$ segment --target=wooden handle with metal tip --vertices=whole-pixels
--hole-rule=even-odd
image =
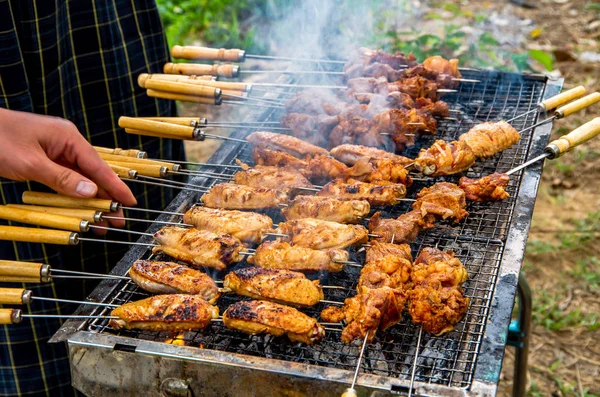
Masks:
[[[34,205],[11,204],[7,204],[7,207],[11,207],[44,213],[54,214],[78,218],[82,219],[92,223],[100,222],[102,219],[102,212],[97,210],[89,209],[78,209],[55,207],[40,206]]]
[[[57,194],[29,191],[24,191],[22,197],[22,201],[26,204],[72,208],[76,208],[93,209],[105,212],[113,212],[117,210],[119,205],[117,202],[108,199],[92,198],[75,198]]]
[[[228,96],[229,95],[233,95],[245,98],[249,97],[248,96],[247,92],[240,91],[234,90],[229,90],[226,89],[222,90],[222,95],[226,97],[225,99],[229,99]],[[233,98],[233,97],[230,99],[235,100],[241,100],[238,98]]]
[[[173,100],[184,102],[190,102],[202,104],[213,105],[220,105],[222,102],[221,97],[217,98],[211,98],[199,96],[181,94],[150,89],[149,88],[146,92],[148,96],[157,98]]]
[[[189,81],[216,82],[218,77],[210,75],[186,75],[174,74],[158,73],[150,74],[151,78],[156,80],[179,81],[187,82]]]
[[[69,231],[46,229],[33,228],[10,226],[0,226],[0,240],[14,241],[34,243],[41,243],[63,245],[76,245],[78,234]]]
[[[127,128],[145,131],[149,131],[167,135],[170,136],[177,136],[182,138],[180,139],[195,139],[194,134],[195,128],[168,123],[144,119],[121,116],[118,121],[120,128]]]
[[[595,92],[584,97],[578,99],[568,104],[557,109],[554,114],[558,119],[563,118],[590,106],[600,101],[600,93]]]
[[[0,260],[0,282],[27,282],[31,283],[34,282],[38,283],[43,282],[42,277],[42,268],[49,266],[47,265],[38,263],[18,261]]]
[[[160,178],[167,176],[168,170],[166,167],[159,165],[147,164],[143,164],[123,162],[107,161],[109,165],[113,166],[124,167],[136,171],[138,175]]]
[[[173,124],[188,126],[192,126],[193,123],[197,123],[199,122],[199,118],[195,117],[146,117],[142,119],[144,119],[156,121],[165,122]]]
[[[577,128],[568,134],[561,137],[560,138],[549,143],[545,150],[551,154],[550,158],[557,158],[581,144],[590,140],[600,134],[600,117],[597,117]]]
[[[160,160],[153,160],[136,158],[132,158],[121,156],[108,154],[104,153],[100,153],[101,159],[102,157],[105,161],[118,162],[124,162],[128,163],[149,165],[162,166],[166,167],[170,170],[177,170],[180,168],[177,164],[159,161]],[[134,166],[130,168],[135,168]]]
[[[94,149],[99,153],[123,156],[135,158],[140,158],[142,159],[147,158],[147,153],[136,149],[106,148],[102,147],[94,146]]]
[[[133,179],[137,176],[137,172],[131,168],[107,162],[107,163],[111,168],[120,178],[125,179]]]
[[[240,62],[244,61],[244,51],[237,49],[229,49],[219,48],[221,49],[197,46],[179,46],[177,45],[172,48],[171,53],[172,57],[177,59],[198,60],[228,61],[233,62]]]
[[[585,87],[579,86],[574,88],[552,97],[545,100],[541,102],[540,106],[542,110],[547,111],[555,108],[572,100],[580,97],[584,95],[586,91]]]
[[[163,70],[165,74],[195,75],[208,75],[231,78],[238,77],[239,69],[236,65],[226,64],[205,65],[201,64],[183,63],[176,64],[174,63],[166,63]]]
[[[167,139],[181,140],[185,139],[183,138],[178,136],[174,136],[166,134],[149,131],[134,129],[129,128],[125,128],[125,132],[129,134],[155,137]]]
[[[222,89],[205,85],[176,81],[158,80],[148,79],[148,77],[143,74],[138,77],[138,84],[143,88],[188,95],[201,96],[201,97],[216,98],[220,97]]]
[[[11,324],[15,324],[20,322],[21,314],[20,316],[21,312],[19,309],[13,309],[4,308],[0,309],[0,324],[8,325]]]
[[[208,81],[197,77],[199,76],[187,76],[171,74],[142,74],[138,77],[138,81],[141,79],[159,81],[164,80],[199,85],[218,88],[225,90],[249,91],[251,89],[251,85],[249,84],[238,82]],[[214,76],[206,76],[210,78]]]
[[[24,298],[29,290],[18,288],[0,288],[0,304],[11,304],[18,305],[30,303]]]
[[[0,219],[12,221],[63,230],[67,230],[76,232],[83,231],[87,231],[89,228],[88,222],[81,220],[83,219],[61,215],[45,213],[28,210],[0,205]]]

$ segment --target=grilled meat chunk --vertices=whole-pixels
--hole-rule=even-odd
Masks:
[[[380,236],[373,240],[384,242],[389,242],[393,241],[396,244],[401,244],[413,242],[417,237],[421,231],[430,229],[434,227],[435,216],[428,214],[424,214],[420,211],[414,210],[401,215],[395,219],[381,218],[381,212],[374,213],[369,222],[368,226],[370,233]]]
[[[366,250],[366,257],[365,262],[368,263],[392,256],[401,258],[408,261],[412,263],[413,260],[410,247],[408,244],[404,244],[388,243],[376,241],[371,241],[370,246]]]
[[[258,131],[250,134],[246,139],[254,145],[259,145],[264,146],[273,150],[277,150],[286,152],[297,158],[303,158],[307,156],[328,155],[327,150],[309,143],[297,138],[287,135],[273,133],[271,132]]]
[[[290,167],[284,167],[257,165],[252,168],[242,162],[237,162],[243,169],[234,174],[233,181],[235,184],[250,186],[256,188],[265,188],[284,191],[294,190],[300,188],[312,188],[313,186],[307,178],[301,173],[295,169]]]
[[[409,110],[401,109],[391,109],[380,113],[374,116],[371,121],[371,129],[377,130],[380,133],[386,133],[390,135],[396,146],[396,151],[402,151],[414,144],[415,136],[407,136],[407,134],[419,135],[428,134],[435,134],[437,130],[437,120],[430,114],[414,108]]]
[[[406,299],[405,293],[399,289],[385,287],[373,289],[362,286],[360,290],[360,293],[353,297],[345,300],[343,307],[331,307],[324,309],[321,313],[321,319],[327,322],[338,322],[343,318],[348,324],[342,332],[341,338],[343,342],[350,343],[356,339],[364,339],[368,331],[368,341],[371,342],[374,338],[378,329],[384,331],[400,321],[405,307]]]
[[[449,75],[455,78],[462,78],[458,65],[458,59],[453,59],[447,60],[439,56],[433,56],[428,58],[423,61],[423,67],[434,71],[440,74],[444,74]]]
[[[203,230],[169,226],[163,228],[155,233],[154,237],[161,245],[153,248],[153,253],[162,252],[176,259],[184,262],[196,267],[206,266],[218,270],[224,270],[232,263],[241,261],[243,258],[239,253],[244,248],[240,240],[227,234],[218,234]]]
[[[469,298],[464,297],[461,287],[443,287],[439,281],[426,281],[422,284],[416,286],[409,293],[409,297],[408,310],[414,323],[422,326],[425,331],[436,335],[440,335],[453,330],[455,325],[463,318],[468,308],[469,302]]]
[[[298,170],[300,172],[308,167],[308,163],[304,160],[298,159],[286,152],[270,149],[262,145],[258,145],[253,148],[253,158],[256,165],[284,167],[289,167]]]
[[[502,173],[493,173],[493,174],[477,179],[472,179],[465,177],[460,178],[459,183],[459,187],[465,192],[467,200],[479,202],[496,201],[503,200],[509,197],[509,195],[505,189],[510,181],[509,176]]]
[[[424,174],[430,176],[438,176],[449,175],[459,173],[468,169],[475,163],[475,155],[467,143],[463,140],[448,142],[441,140],[436,140],[430,148],[426,149],[421,149],[418,156],[415,160],[415,165],[418,170]]]
[[[281,211],[284,217],[288,220],[307,218],[315,218],[334,222],[350,224],[355,224],[368,215],[370,211],[370,205],[368,201],[364,200],[351,200],[345,201],[332,197],[310,196],[301,195],[296,197],[289,202],[288,206]]]
[[[225,210],[205,207],[203,206],[195,206],[186,212],[183,218],[184,223],[193,225],[195,228],[210,231],[214,233],[226,233],[244,242],[253,243],[257,244],[261,242],[265,232],[272,229],[273,225],[272,219],[266,215],[253,212],[248,212],[232,210]]]
[[[368,232],[366,228],[360,225],[350,225],[310,218],[305,218],[278,223],[277,233],[288,234],[293,245],[314,249],[343,249],[348,247],[365,243],[368,241]]]
[[[255,299],[261,299],[283,304],[307,307],[316,305],[324,296],[318,280],[313,281],[309,279],[302,273],[280,269],[270,269],[259,267],[247,267],[228,273],[225,277],[223,283],[223,287],[230,290],[239,295],[246,296]]]
[[[349,254],[347,251],[338,249],[317,250],[289,244],[288,242],[278,241],[265,241],[255,250],[255,255],[248,258],[248,262],[255,265],[263,268],[280,269],[308,272],[339,272],[343,270],[344,265],[337,262],[344,262],[349,261]]]
[[[290,340],[294,342],[299,342],[311,345],[323,339],[325,335],[325,331],[321,325],[313,318],[308,316],[294,308],[266,301],[252,300],[254,301],[243,301],[237,302],[229,306],[227,310],[223,313],[223,321],[226,327],[233,329],[252,335],[266,333],[277,336],[287,335]]]
[[[200,198],[204,205],[211,208],[232,209],[253,209],[274,208],[289,201],[288,195],[281,191],[267,188],[258,188],[230,183],[221,183],[215,185],[206,193]]]
[[[484,158],[491,157],[498,153],[507,149],[518,142],[521,136],[517,130],[505,121],[499,121],[497,122],[491,122],[481,123],[475,126],[465,133],[460,135],[459,141],[466,143],[477,158]]]
[[[308,166],[304,172],[313,183],[318,184],[326,183],[334,179],[340,178],[345,180],[350,178],[361,179],[368,178],[370,174],[374,172],[374,169],[367,159],[361,160],[351,167],[349,167],[333,158],[325,156],[314,156],[316,157],[306,159]]]
[[[449,117],[450,113],[448,104],[442,100],[432,101],[426,98],[417,98],[415,101],[415,107],[424,113],[429,113],[433,116],[440,117]],[[391,93],[387,96],[390,96],[395,93]]]
[[[340,122],[331,132],[329,138],[329,143],[328,147],[331,148],[343,144],[356,144],[377,147],[384,147],[384,140],[378,129],[372,128],[372,123],[369,119],[359,116],[353,115],[348,117],[340,117]]]
[[[393,160],[387,159],[370,159],[369,161],[375,169],[364,178],[359,180],[376,184],[381,181],[386,181],[388,182],[402,184],[409,188],[412,184],[412,180],[407,169],[401,164]],[[358,177],[353,179],[359,179]]]
[[[439,281],[443,287],[459,286],[467,280],[468,274],[466,269],[459,259],[455,257],[452,251],[445,252],[432,247],[425,247],[414,261],[411,277],[412,281],[416,284],[421,284],[427,281]]]
[[[290,113],[283,116],[281,120],[281,126],[283,127],[290,128],[293,136],[318,146],[326,146],[331,132],[340,122],[340,117],[336,116],[322,115],[314,116],[309,114],[295,113]]]
[[[378,185],[357,181],[351,179],[345,182],[342,180],[338,179],[325,185],[321,191],[316,194],[318,196],[332,196],[342,200],[365,200],[369,202],[371,206],[375,206],[396,205],[406,194],[406,187],[401,184],[396,184]]]
[[[410,247],[406,244],[398,245],[394,244],[380,243],[376,241],[370,241],[371,247],[367,248],[367,258],[365,266],[361,270],[357,290],[360,292],[362,287],[373,288],[380,288],[384,287],[397,288],[403,288],[409,284],[412,266],[412,257],[410,253]],[[370,252],[373,249],[375,253]]]
[[[342,162],[350,166],[355,164],[360,159],[365,157],[380,160],[388,159],[405,166],[413,162],[413,160],[390,152],[371,147],[358,145],[344,144],[333,148],[330,152],[333,157]]]
[[[171,262],[164,262],[137,260],[132,265],[129,275],[134,282],[143,289],[150,292],[158,294],[185,294],[198,295],[210,303],[214,303],[219,296],[218,288],[210,276],[197,270]]]
[[[116,329],[137,329],[155,331],[185,331],[203,329],[209,325],[212,319],[219,318],[219,308],[211,305],[198,295],[175,294],[173,295],[159,295],[133,302],[127,303],[113,310],[110,315],[120,317],[110,320],[110,326]]]
[[[420,211],[424,215],[429,214],[437,216],[443,219],[452,219],[457,223],[469,214],[466,210],[466,201],[464,191],[455,184],[444,182],[439,182],[430,187],[423,188],[417,195],[417,200],[412,206],[413,210]]]

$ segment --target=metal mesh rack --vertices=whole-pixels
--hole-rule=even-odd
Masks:
[[[437,337],[423,333],[420,351],[416,351],[418,330],[406,312],[401,323],[378,336],[366,350],[360,372],[398,379],[410,379],[416,352],[418,353],[415,381],[429,384],[468,389],[472,384],[487,324],[491,321],[489,316],[523,174],[523,171],[512,176],[507,190],[511,197],[501,202],[483,203],[469,203],[467,209],[470,215],[460,223],[441,222],[438,227],[421,234],[411,246],[414,257],[425,247],[435,247],[445,250],[452,250],[468,269],[469,277],[462,288],[470,300],[469,311],[453,332]],[[421,148],[429,146],[435,139],[454,140],[477,123],[510,118],[533,109],[542,98],[547,83],[544,77],[491,72],[464,72],[464,77],[482,81],[476,84],[461,84],[457,93],[446,95],[443,99],[449,103],[451,109],[460,109],[462,114],[451,114],[459,120],[440,120],[437,135],[418,138],[416,145],[402,154],[413,158]],[[262,335],[253,337],[225,328],[222,323],[215,322],[202,332],[186,332],[181,336],[187,346],[351,371],[355,367],[358,350],[358,345],[347,345],[341,342],[339,332],[329,331],[323,341],[313,346],[305,346],[292,343],[284,337],[277,338]],[[498,171],[506,171],[524,162],[530,155],[533,134],[531,130],[524,132],[518,144],[492,158],[480,160],[465,174],[469,177],[476,178]],[[230,167],[216,167],[204,166],[202,170],[226,176],[237,172],[236,159],[252,164],[250,145],[228,142],[208,162],[233,165]],[[344,289],[325,289],[325,299],[342,302],[346,298],[354,295],[360,268],[347,267],[339,274],[322,274],[322,285],[344,286]],[[142,340],[163,342],[173,338],[172,334],[156,332],[123,330],[116,331],[109,327],[107,320],[92,320],[83,329],[95,333],[114,335]],[[119,304],[144,298],[149,295],[130,281],[109,280],[103,283],[112,287],[103,302]],[[414,197],[421,188],[443,180],[456,183],[459,177],[446,177],[424,182],[416,182],[409,190],[408,197]],[[410,203],[404,202],[392,208],[381,208],[383,217],[396,217],[410,209]],[[537,115],[531,114],[513,121],[518,131],[537,122]],[[230,304],[242,298],[232,295],[223,295],[217,303],[222,313]],[[197,185],[209,187],[224,180],[210,177],[198,177],[193,180]],[[278,120],[282,111],[275,110],[262,115],[260,121]],[[302,311],[316,318],[325,305],[320,304]],[[180,210],[185,210],[195,203],[193,193],[181,193],[189,198]],[[278,210],[265,211],[276,222],[283,221]],[[363,253],[353,250],[351,260],[364,261]],[[255,130],[237,130],[232,136],[241,138]],[[108,314],[106,309],[94,309],[94,314]],[[217,280],[223,280],[223,274],[211,274]],[[142,258],[147,259],[151,256],[146,253]],[[233,267],[246,266],[245,262]],[[527,227],[531,219],[525,219]]]

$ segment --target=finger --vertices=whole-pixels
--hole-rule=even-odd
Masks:
[[[122,220],[117,220],[109,219],[108,222],[112,226],[119,228],[125,227],[126,221]],[[111,199],[110,195],[105,191],[101,188],[99,188],[97,195],[97,197],[109,199]],[[108,213],[104,213],[108,216],[115,217],[123,217],[123,211],[119,209],[118,211]]]
[[[103,229],[93,228],[92,229],[93,233],[99,236],[103,236],[107,234],[108,231]],[[103,227],[107,227],[108,226],[108,222],[104,220],[96,223],[95,224],[95,225]]]
[[[96,184],[82,175],[70,169],[57,164],[47,158],[43,158],[35,167],[35,171],[32,175],[31,179],[35,181],[43,184],[62,194],[74,197],[87,198],[95,197],[97,193],[98,189]]]

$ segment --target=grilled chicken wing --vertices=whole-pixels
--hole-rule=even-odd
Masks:
[[[430,176],[439,176],[455,174],[466,170],[474,164],[476,158],[474,153],[464,140],[460,141],[447,142],[442,140],[436,140],[430,148],[426,149],[421,149],[418,156],[415,160],[415,167],[424,174]]]
[[[264,146],[273,150],[284,151],[298,158],[303,158],[307,156],[328,155],[327,150],[309,143],[297,138],[287,135],[273,133],[271,132],[258,131],[250,134],[246,139],[254,145],[259,145]]]
[[[333,197],[307,196],[301,195],[294,198],[282,212],[283,216],[288,220],[307,218],[315,218],[334,222],[352,224],[359,223],[360,220],[368,215],[370,211],[370,205],[368,201],[364,200],[352,200],[344,201]]]
[[[307,307],[316,305],[324,296],[318,280],[313,281],[309,279],[302,273],[287,270],[277,269],[270,269],[259,267],[248,267],[231,272],[226,275],[223,282],[223,287],[230,290],[239,295],[246,296],[255,299],[261,299],[283,304]]]
[[[299,188],[313,188],[313,186],[307,178],[300,172],[290,167],[283,167],[258,165],[251,167],[238,161],[243,170],[235,173],[233,178],[233,182],[240,185],[244,185],[259,188],[265,188],[284,191],[293,190]]]
[[[225,270],[229,264],[240,261],[244,258],[239,254],[243,247],[242,243],[238,239],[227,234],[217,234],[207,231],[190,228],[174,227],[169,226],[163,228],[155,233],[154,237],[161,245],[153,248],[153,253],[162,252],[176,259],[197,267],[205,266],[219,270]]]
[[[416,284],[421,284],[427,281],[431,281],[435,280],[440,282],[443,287],[459,286],[467,280],[468,274],[466,269],[459,259],[455,257],[452,251],[445,252],[432,247],[425,247],[414,261],[411,277],[412,281]]]
[[[110,315],[120,317],[109,321],[112,328],[119,329],[138,329],[154,331],[186,331],[206,328],[212,319],[219,318],[219,308],[211,305],[198,295],[174,294],[176,295],[158,295],[138,301],[127,303],[113,310]]]
[[[368,232],[366,228],[360,225],[350,225],[310,218],[306,218],[282,222],[278,226],[277,233],[288,234],[293,245],[314,249],[343,249],[348,247],[365,243],[368,241]]]
[[[465,177],[460,178],[459,182],[459,186],[465,193],[467,200],[479,202],[496,201],[503,200],[509,197],[508,193],[505,189],[510,181],[509,176],[502,173],[493,173],[493,174],[477,179],[472,179]]]
[[[415,287],[409,293],[409,298],[408,309],[414,323],[422,325],[424,330],[435,335],[440,335],[453,330],[455,325],[463,318],[468,308],[469,302],[469,298],[464,297],[461,287],[443,287],[439,281],[433,281],[427,281],[422,284]]]
[[[396,205],[406,194],[406,187],[401,184],[378,185],[357,181],[351,179],[345,182],[338,179],[327,184],[321,191],[317,193],[317,196],[332,196],[342,200],[364,200],[369,202],[373,206]]]
[[[232,209],[253,209],[274,208],[289,201],[289,197],[284,192],[277,190],[265,188],[258,188],[230,183],[221,183],[215,185],[206,193],[201,198],[204,205],[211,208]]]
[[[321,313],[321,319],[327,322],[338,322],[343,319],[348,323],[342,332],[341,338],[343,342],[350,343],[356,339],[364,339],[367,332],[369,332],[368,341],[371,342],[374,338],[378,329],[383,331],[400,321],[405,307],[406,299],[405,293],[399,289],[385,287],[373,289],[362,286],[359,294],[351,298],[346,299],[343,307],[331,307],[324,309]]]
[[[283,269],[298,271],[317,272],[327,271],[328,272],[339,272],[343,270],[344,265],[337,262],[345,262],[349,260],[349,253],[344,250],[335,249],[323,250],[318,250],[297,246],[292,246],[288,242],[276,241],[265,241],[255,250],[255,255],[248,258],[248,262],[264,268]]]
[[[458,141],[466,143],[474,153],[475,157],[482,158],[490,157],[508,148],[517,143],[520,139],[520,135],[517,130],[505,121],[500,121],[496,122],[488,122],[479,124],[470,129],[467,133],[461,134]]]
[[[438,216],[444,219],[453,219],[457,223],[469,214],[466,210],[466,201],[464,191],[455,184],[444,182],[439,182],[428,188],[423,188],[417,195],[417,200],[412,206],[413,210],[420,211],[423,215],[430,214]]]
[[[145,290],[153,293],[162,294],[185,294],[198,295],[210,303],[214,303],[219,296],[218,288],[210,276],[197,270],[171,262],[159,262],[153,261],[137,260],[132,265],[129,275],[136,284]]]
[[[373,239],[384,243],[393,241],[396,244],[401,244],[413,242],[417,237],[421,231],[433,228],[435,219],[434,215],[423,214],[419,211],[412,211],[401,215],[395,219],[381,218],[381,212],[376,213],[370,218],[368,226],[370,232],[378,236]]]
[[[405,166],[413,162],[413,160],[396,154],[375,148],[366,146],[348,144],[344,144],[332,148],[330,152],[333,157],[342,162],[348,165],[353,165],[360,159],[365,157],[380,160],[389,159]]]
[[[354,178],[362,181],[376,184],[381,181],[385,181],[402,184],[409,188],[412,184],[412,180],[407,169],[401,164],[393,160],[387,159],[370,159],[369,162],[375,167],[374,171],[369,174],[364,178]]]
[[[253,148],[253,158],[256,165],[284,167],[289,167],[298,170],[300,172],[308,167],[308,163],[305,161],[297,158],[285,152],[270,149],[263,145],[258,145]]]
[[[232,304],[223,314],[223,321],[226,327],[233,329],[252,335],[266,333],[277,336],[287,335],[290,340],[294,342],[299,342],[311,345],[323,339],[325,335],[325,331],[321,325],[313,318],[308,316],[294,308],[266,301],[252,300],[254,301],[242,301]]]
[[[313,183],[317,184],[326,183],[334,179],[340,178],[343,179],[354,178],[362,180],[369,177],[370,174],[375,170],[368,160],[361,160],[351,167],[349,167],[333,158],[325,156],[317,156],[312,158],[307,159],[308,166],[305,171],[305,173]]]
[[[261,242],[265,232],[272,229],[273,223],[272,219],[266,215],[253,212],[248,212],[232,210],[224,210],[199,206],[195,206],[186,212],[183,218],[184,223],[193,225],[195,228],[210,231],[214,233],[226,233],[244,242],[253,243],[257,244]]]

